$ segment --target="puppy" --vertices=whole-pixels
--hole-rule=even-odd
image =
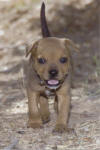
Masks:
[[[57,114],[57,118],[56,125],[53,131],[58,132],[62,132],[69,131],[67,125],[69,113],[71,95],[70,97],[71,78],[72,70],[72,65],[71,54],[70,50],[73,49],[77,50],[77,48],[74,43],[70,40],[68,39],[64,39],[53,37],[51,36],[49,31],[48,28],[45,16],[45,5],[46,4],[42,3],[41,10],[41,25],[43,38],[35,42],[30,49],[26,52],[26,56],[30,55],[28,72],[27,89],[28,100],[29,116],[28,127],[37,128],[43,127],[42,126],[42,125],[50,120],[50,114],[48,104],[48,100],[47,100],[50,95],[53,95],[55,99],[54,106],[56,110]]]

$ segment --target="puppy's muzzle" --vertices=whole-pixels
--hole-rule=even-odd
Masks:
[[[56,69],[53,69],[49,70],[50,79],[51,78],[53,78],[57,76],[58,74],[58,70]]]
[[[60,83],[59,80],[56,79],[58,75],[58,70],[53,68],[48,71],[49,76],[49,80],[46,80],[47,87],[51,89],[55,89],[59,87]]]

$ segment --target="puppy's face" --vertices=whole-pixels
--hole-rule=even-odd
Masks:
[[[69,42],[65,40],[57,38],[49,37],[50,38],[46,38],[42,39],[34,44],[31,50],[31,54],[34,62],[34,68],[37,73],[44,82],[47,87],[51,89],[55,89],[59,87],[60,85],[64,80],[67,75],[68,75],[70,67],[70,57]]]

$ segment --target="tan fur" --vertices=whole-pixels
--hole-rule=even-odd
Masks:
[[[60,87],[55,90],[53,90],[53,94],[56,98],[55,104],[55,108],[58,114],[57,119],[56,125],[54,131],[59,132],[63,132],[68,130],[67,124],[68,120],[70,104],[70,99],[71,99],[70,95],[71,77],[72,68],[71,66],[72,62],[71,57],[71,49],[75,49],[76,50],[77,48],[73,42],[71,40],[67,39],[63,39],[52,37],[48,37],[50,38],[44,38],[40,40],[35,42],[31,48],[27,52],[26,56],[30,55],[29,68],[28,72],[27,89],[28,100],[29,112],[29,119],[28,126],[33,128],[37,128],[42,126],[42,124],[48,122],[50,118],[50,114],[48,104],[48,95],[46,92],[47,89],[50,93],[52,90],[47,87],[45,82],[44,81],[49,79],[49,76],[48,71],[52,68],[56,68],[59,72],[57,77],[55,78],[60,81],[61,81]],[[61,64],[58,60],[62,57],[67,57],[68,59],[67,63]],[[47,62],[44,64],[39,64],[37,60],[42,57],[45,58]]]

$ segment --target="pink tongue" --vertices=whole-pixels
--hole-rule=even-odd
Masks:
[[[48,84],[51,85],[56,85],[60,82],[57,80],[48,80]]]

